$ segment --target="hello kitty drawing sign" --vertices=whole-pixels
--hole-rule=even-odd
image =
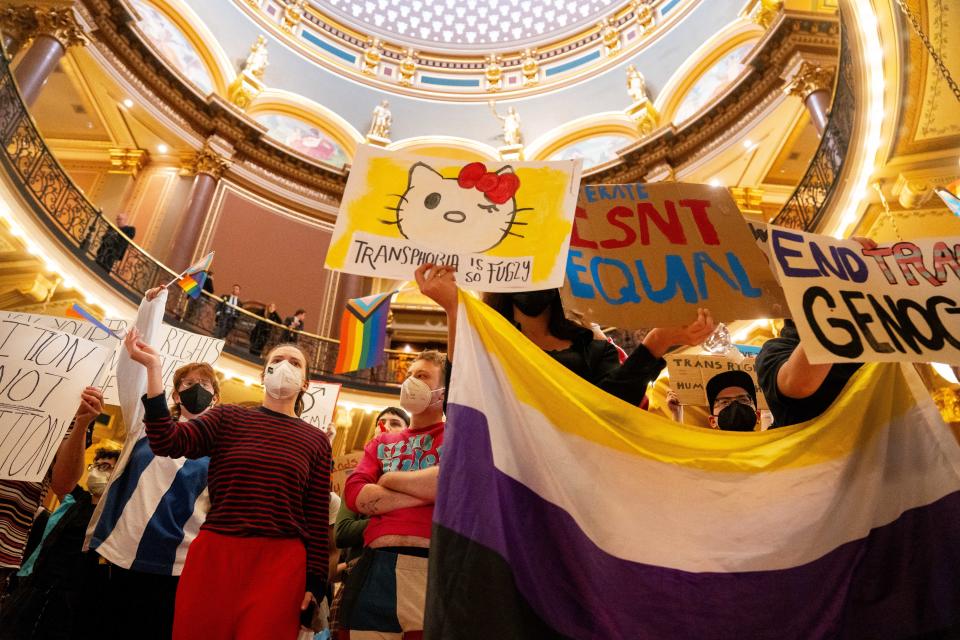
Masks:
[[[326,262],[326,268],[362,275],[394,279],[412,279],[416,267],[427,262],[455,266],[459,285],[465,288],[481,291],[561,287],[579,185],[580,161],[544,162],[494,161],[462,161],[389,151],[369,146],[361,146],[352,165]]]

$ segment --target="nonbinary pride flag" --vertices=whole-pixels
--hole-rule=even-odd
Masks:
[[[383,361],[386,330],[391,298],[395,291],[348,300],[341,321],[339,351],[334,373],[343,373],[377,366]]]
[[[497,313],[469,296],[461,296],[455,357],[431,551],[425,638],[589,638],[593,639],[734,638],[903,638],[960,627],[960,448],[910,365],[865,365],[849,383],[842,397],[816,421],[762,433],[723,432],[682,425],[635,408],[596,389],[534,346]]]

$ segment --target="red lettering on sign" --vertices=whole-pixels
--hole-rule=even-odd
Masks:
[[[686,199],[678,201],[680,205],[687,207],[691,210],[694,219],[704,243],[708,245],[719,245],[720,243],[716,229],[710,221],[707,210],[711,203],[707,200]]]
[[[616,206],[609,210],[606,216],[608,222],[622,231],[622,238],[618,239],[607,239],[600,242],[601,247],[609,249],[614,249],[623,248],[632,245],[636,240],[636,233],[632,227],[618,219],[622,217],[629,218],[635,214],[630,208],[623,206]]]
[[[587,219],[587,213],[584,208],[578,206],[576,209],[574,222],[571,235],[570,245],[574,247],[594,249],[599,248],[595,241],[582,239],[578,232],[577,219]]]
[[[687,242],[682,225],[673,202],[667,200],[663,202],[667,212],[666,220],[650,202],[639,202],[636,207],[639,220],[641,244],[650,245],[650,237],[648,220],[652,220],[657,227],[672,244],[686,245]]]

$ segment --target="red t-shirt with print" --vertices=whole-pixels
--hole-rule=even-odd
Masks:
[[[363,458],[347,479],[344,488],[344,497],[349,508],[357,512],[356,501],[362,488],[368,484],[376,484],[383,473],[391,471],[415,471],[429,468],[439,463],[443,443],[444,423],[440,422],[417,430],[409,428],[399,433],[384,433],[377,436],[365,446]],[[434,504],[395,510],[384,514],[371,516],[364,534],[365,546],[383,535],[408,535],[430,539]]]

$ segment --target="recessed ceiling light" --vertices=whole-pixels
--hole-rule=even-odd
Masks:
[[[122,101],[123,106],[129,109],[133,107],[134,103],[132,99],[128,98],[127,98]]]
[[[162,143],[157,146],[157,149],[158,153],[163,154],[168,153],[169,149],[168,145]]]
[[[743,141],[743,146],[748,149],[752,147],[753,145],[752,141],[749,139],[747,139]]]
[[[717,178],[713,178],[707,183],[711,186],[716,187],[723,187],[723,183],[718,179]]]

